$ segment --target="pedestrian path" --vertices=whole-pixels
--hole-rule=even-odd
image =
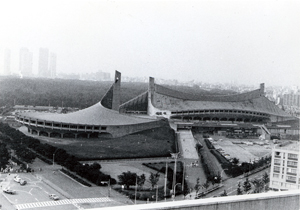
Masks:
[[[189,130],[183,130],[177,132],[178,140],[179,145],[181,154],[182,157],[188,159],[193,159],[198,160],[199,158],[195,147],[196,143],[196,142],[191,131]]]
[[[37,202],[31,203],[19,204],[15,205],[16,209],[25,209],[41,207],[53,206],[62,205],[72,204],[83,203],[92,203],[105,202],[109,202],[113,201],[113,200],[107,197],[103,197],[99,198],[93,198],[75,199],[68,199],[53,201]]]

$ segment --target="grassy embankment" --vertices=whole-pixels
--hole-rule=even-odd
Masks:
[[[63,149],[65,149],[68,153],[77,157],[82,160],[110,159],[131,158],[138,158],[159,157],[170,156],[170,151],[175,152],[175,134],[173,130],[167,126],[163,126],[165,127],[156,128],[144,131],[134,134],[118,138],[111,138],[85,139],[78,139],[74,140],[68,139],[61,139],[58,141],[54,139],[47,138],[47,142],[44,142]]]

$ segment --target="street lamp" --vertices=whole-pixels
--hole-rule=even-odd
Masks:
[[[55,159],[55,153],[57,152],[58,148],[54,151],[53,156],[53,165],[54,167]]]
[[[175,184],[174,188],[174,192],[173,201],[175,201],[176,190],[176,186],[179,184],[180,184],[182,183],[178,183],[176,184]]]
[[[158,185],[156,185],[156,204],[158,200]]]
[[[222,176],[223,172],[226,172],[224,171],[229,169],[223,169],[220,174],[220,181],[222,185]]]
[[[171,153],[171,157],[175,159],[175,163],[173,173],[173,182],[172,186],[174,199],[175,199],[175,195],[174,191],[175,193],[174,187],[175,189],[176,177],[176,173],[177,163],[177,159],[179,155],[180,152],[176,153]]]

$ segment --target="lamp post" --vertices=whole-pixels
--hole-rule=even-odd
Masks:
[[[156,185],[156,204],[158,200],[158,185]]]
[[[176,173],[177,163],[177,159],[179,155],[180,152],[176,153],[171,153],[171,157],[175,159],[175,163],[173,173],[173,182],[172,186],[174,199],[175,199],[175,189],[174,191],[176,180]]]
[[[173,191],[174,189],[174,194],[173,201],[175,201],[176,187],[178,184],[180,184],[182,183],[178,183],[177,184],[176,183],[174,187]]]
[[[220,181],[222,185],[222,176],[223,172],[226,172],[224,171],[229,169],[223,169],[220,174]]]
[[[55,153],[57,152],[58,148],[54,151],[53,156],[53,167],[55,163]]]

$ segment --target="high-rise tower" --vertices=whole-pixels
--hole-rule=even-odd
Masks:
[[[55,78],[56,76],[56,61],[57,57],[55,53],[50,53],[49,69],[51,77],[51,78]]]
[[[22,48],[20,49],[19,66],[19,72],[24,76],[32,76],[32,67],[33,53],[31,52],[26,48]]]
[[[3,74],[5,75],[9,75],[11,74],[10,67],[11,55],[11,51],[9,49],[5,49],[4,52],[4,70]]]
[[[50,51],[46,48],[40,48],[39,51],[39,58],[38,71],[38,75],[41,77],[50,77],[51,75],[51,74],[48,68],[49,52]]]

